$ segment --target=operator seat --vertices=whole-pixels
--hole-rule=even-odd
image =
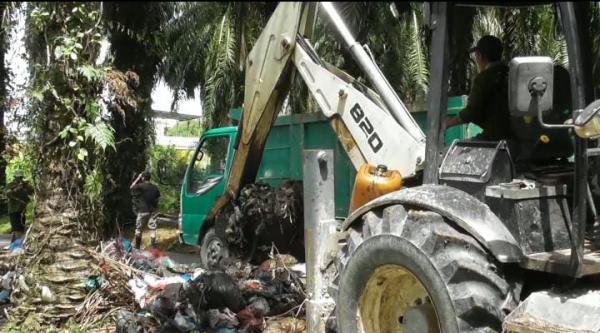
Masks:
[[[570,165],[566,160],[574,153],[574,145],[568,129],[547,129],[541,127],[536,116],[531,118],[510,116],[510,128],[509,147],[517,172],[533,172],[537,169],[547,169],[551,167],[563,169],[570,169]],[[548,124],[562,124],[570,117],[571,101],[570,76],[568,71],[560,65],[554,65],[554,77],[553,106],[552,111],[544,116],[544,122]],[[545,143],[541,140],[542,134],[548,138],[549,142]]]

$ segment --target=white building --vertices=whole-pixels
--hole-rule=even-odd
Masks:
[[[152,93],[152,107],[154,115],[156,140],[156,144],[161,145],[173,145],[177,149],[193,149],[199,141],[199,132],[197,137],[182,137],[166,136],[166,129],[175,126],[178,121],[197,119],[202,116],[202,107],[199,90],[195,91],[195,99],[183,99],[179,101],[173,113],[170,110],[173,99],[173,93],[161,79],[155,86]]]

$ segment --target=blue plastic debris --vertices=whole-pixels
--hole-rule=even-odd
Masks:
[[[7,303],[9,300],[10,296],[10,292],[7,290],[2,290],[0,293],[0,303]]]
[[[10,252],[16,251],[18,249],[23,248],[23,238],[19,238],[21,239],[16,239],[15,241],[10,244],[9,249]]]
[[[131,241],[125,238],[121,238],[121,239],[123,246],[124,250],[127,252],[131,252],[132,250],[132,245]]]
[[[95,290],[101,287],[106,280],[102,275],[99,276],[90,276],[86,282],[86,288],[91,291]]]

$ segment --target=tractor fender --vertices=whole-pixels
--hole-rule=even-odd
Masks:
[[[515,238],[497,216],[490,210],[488,206],[471,195],[458,189],[442,185],[423,185],[404,189],[384,195],[369,202],[351,214],[344,222],[342,231],[346,230],[356,223],[363,214],[378,207],[387,206],[391,204],[399,204],[413,206],[426,209],[439,214],[455,223],[482,244],[500,262],[505,263],[522,261],[523,254]]]

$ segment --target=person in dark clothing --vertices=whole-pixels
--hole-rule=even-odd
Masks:
[[[136,215],[135,246],[138,250],[141,246],[142,234],[142,229],[146,223],[151,233],[151,246],[156,246],[156,231],[157,225],[153,215],[157,211],[160,194],[158,187],[150,182],[151,176],[148,171],[143,171],[130,186],[132,196],[133,208]]]
[[[22,237],[25,231],[26,224],[24,212],[30,200],[30,197],[34,191],[32,186],[28,182],[24,180],[22,171],[16,171],[14,180],[7,187],[8,210],[12,232],[12,236],[11,243]]]
[[[503,47],[500,40],[493,36],[488,35],[481,38],[471,52],[474,52],[479,74],[475,77],[466,107],[455,117],[448,119],[447,128],[471,122],[482,128],[483,132],[472,139],[484,141],[496,141],[505,139],[509,136],[510,126],[510,117],[508,107],[508,66],[501,62],[502,51]]]

